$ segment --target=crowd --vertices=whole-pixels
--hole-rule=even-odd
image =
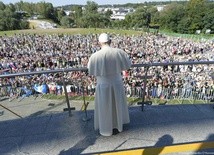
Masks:
[[[98,41],[98,35],[94,34],[82,35],[73,35],[57,34],[53,35],[43,34],[17,34],[13,36],[4,35],[0,37],[0,74],[6,74],[24,72],[29,72],[67,68],[86,67],[89,59],[90,55],[100,49]],[[159,34],[149,34],[126,36],[115,34],[111,34],[112,43],[111,46],[120,48],[129,54],[133,64],[156,62],[167,62],[206,61],[214,61],[214,42],[210,41],[197,41],[176,37],[172,37]],[[146,92],[148,96],[161,98],[190,97],[194,96],[200,99],[205,99],[213,97],[214,87],[212,76],[214,65],[183,65],[150,67],[147,74],[153,77],[148,80]],[[14,78],[0,78],[1,91],[1,95],[17,95],[17,92],[32,89],[42,93],[63,94],[62,79],[65,78],[67,91],[70,95],[77,95],[82,93],[83,89],[82,84],[84,80],[84,89],[88,95],[94,95],[96,82],[94,78],[87,76],[87,72],[75,71],[66,73],[57,73],[16,77]],[[127,96],[141,96],[143,88],[143,79],[139,78],[145,74],[145,68],[141,67],[135,67],[123,73]]]

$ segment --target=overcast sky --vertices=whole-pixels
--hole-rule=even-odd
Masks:
[[[78,4],[85,5],[87,1],[88,0],[22,0],[24,2],[31,2],[35,3],[43,1],[52,3],[54,7],[55,6],[59,6],[71,4]],[[148,2],[149,1],[153,1],[151,0],[142,0],[138,1],[134,0],[110,0],[106,1],[102,0],[92,0],[95,2],[99,5],[108,4],[119,4],[134,3],[138,3],[146,1]],[[0,0],[1,1],[5,4],[13,3],[13,4],[20,1],[20,0]],[[160,0],[153,0],[156,1],[162,1]]]

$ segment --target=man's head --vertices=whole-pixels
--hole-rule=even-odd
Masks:
[[[102,44],[110,44],[110,39],[109,35],[105,33],[101,33],[99,37],[99,42]]]

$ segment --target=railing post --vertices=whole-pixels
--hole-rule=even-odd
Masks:
[[[143,83],[144,83],[143,87],[142,96],[142,101],[137,103],[142,105],[141,106],[142,112],[144,110],[144,106],[145,104],[150,105],[153,103],[150,101],[145,102],[146,89],[147,81],[148,75],[147,77],[149,66],[145,66],[145,74],[143,78]]]
[[[146,94],[145,95],[146,92],[147,78],[147,74],[148,72],[149,66],[146,66],[145,69],[145,75],[143,81],[144,84],[143,87],[142,102],[142,106],[141,104],[142,108],[142,112],[144,109],[145,96]]]
[[[63,78],[63,86],[65,94],[66,101],[67,105],[68,108],[63,110],[66,110],[64,111],[68,110],[69,114],[69,116],[72,116],[70,105],[67,91],[64,77]]]
[[[89,102],[86,102],[85,95],[85,90],[84,83],[87,83],[85,82],[84,82],[83,77],[82,75],[81,79],[82,89],[83,104],[82,108],[80,109],[85,112],[85,116],[81,119],[85,122],[88,121],[92,118],[89,118],[87,112],[87,108],[89,104]]]

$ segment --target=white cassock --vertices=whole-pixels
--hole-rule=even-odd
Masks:
[[[95,97],[94,125],[95,130],[99,129],[101,135],[107,136],[111,136],[113,132],[111,131],[116,127],[120,133],[123,129],[123,124],[129,123],[130,121],[127,102],[121,72],[130,68],[131,66],[131,62],[128,56],[124,51],[105,45],[102,49],[91,55],[89,59],[88,66],[89,75],[93,75],[96,76],[97,81]]]

